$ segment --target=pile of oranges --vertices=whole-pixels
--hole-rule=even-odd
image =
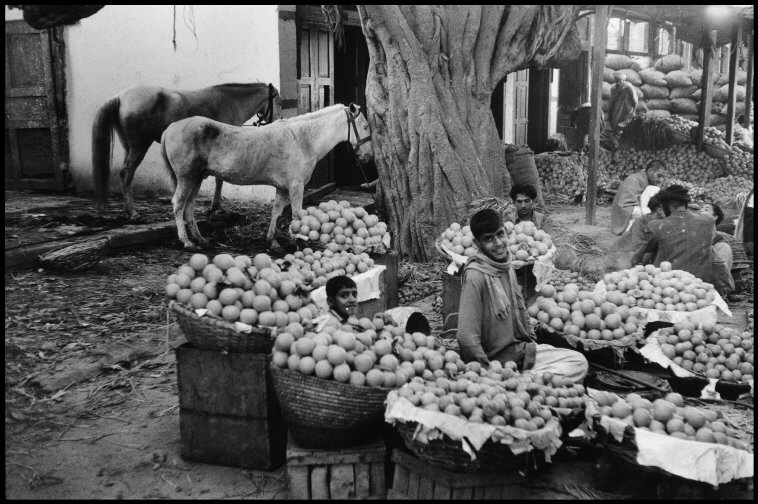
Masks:
[[[307,240],[325,245],[333,242],[341,251],[350,248],[358,252],[366,250],[381,250],[384,244],[389,243],[389,236],[386,223],[380,221],[378,215],[370,214],[362,207],[352,207],[348,201],[330,201],[320,203],[318,207],[309,207],[297,211],[290,225],[290,231],[294,234],[304,236]]]

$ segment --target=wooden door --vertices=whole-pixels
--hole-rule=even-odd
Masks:
[[[299,62],[298,89],[298,114],[302,114],[317,110],[334,104],[334,52],[333,35],[327,28],[311,25],[304,25],[299,28],[298,58]],[[334,181],[334,155],[331,153],[318,163],[312,175],[308,185],[312,187],[318,187]]]
[[[516,72],[514,83],[514,145],[527,145],[528,131],[528,109],[529,87],[529,70],[527,69]]]
[[[61,75],[56,75],[53,65],[51,38],[54,29],[35,30],[22,20],[5,23],[5,178],[6,188],[63,189],[62,152],[65,148],[60,139],[65,137],[64,131],[59,131],[59,109],[65,105],[56,99],[56,87],[62,87]]]

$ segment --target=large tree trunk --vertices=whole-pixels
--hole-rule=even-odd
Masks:
[[[359,5],[358,9],[370,56],[366,93],[369,123],[372,133],[375,161],[379,175],[379,199],[389,217],[396,250],[417,260],[428,260],[433,254],[435,237],[451,223],[461,219],[471,201],[488,196],[503,197],[511,181],[505,172],[504,147],[498,135],[490,107],[490,99],[495,86],[509,73],[529,66],[542,67],[578,58],[579,42],[575,27],[575,9],[571,6],[501,6]]]

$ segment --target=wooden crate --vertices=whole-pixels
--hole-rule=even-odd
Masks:
[[[217,351],[196,349],[189,344],[184,344],[176,349],[178,387],[179,391],[181,448],[182,458],[199,462],[263,470],[272,470],[284,464],[286,445],[286,429],[268,371],[268,355],[253,353],[224,353]]]
[[[357,317],[365,317],[372,318],[375,313],[382,312],[387,309],[396,307],[398,304],[398,272],[399,264],[398,253],[391,251],[386,254],[376,255],[371,255],[376,265],[382,265],[386,266],[386,270],[380,274],[380,278],[381,294],[379,298],[358,303],[356,314]]]
[[[386,495],[385,466],[387,455],[386,445],[380,437],[367,444],[338,450],[321,450],[301,447],[294,442],[290,435],[287,446],[287,474],[290,499],[384,499]]]
[[[452,275],[446,272],[442,272],[442,285],[443,323],[445,319],[446,321],[449,314],[458,312],[459,303],[462,289],[462,284],[461,277],[459,276]]]
[[[388,491],[387,499],[420,499],[443,500],[468,499],[503,499],[528,498],[524,493],[520,485],[526,481],[525,477],[515,470],[508,472],[493,474],[480,474],[454,473],[439,467],[428,464],[409,454],[395,449],[392,455],[392,460],[395,464],[392,488]]]

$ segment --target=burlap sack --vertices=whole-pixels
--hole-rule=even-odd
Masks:
[[[665,78],[665,73],[664,73],[651,68],[640,71],[639,74],[641,79],[645,84],[657,86],[667,86]]]
[[[656,61],[654,68],[659,71],[666,73],[676,70],[680,70],[685,66],[686,62],[681,56],[674,54],[663,56],[663,57]]]
[[[697,91],[700,91],[700,87],[692,85],[694,86],[680,87],[676,87],[672,88],[668,99],[685,98],[689,98],[696,99],[693,94]]]
[[[642,81],[640,76],[638,72],[630,68],[622,69],[617,72],[624,74],[629,82],[633,85],[638,87],[642,85]]]
[[[603,72],[603,81],[612,84],[615,82],[614,75],[614,70],[607,67],[604,67]]]
[[[652,62],[650,58],[645,56],[646,57],[637,57],[633,58],[632,69],[638,72],[640,72],[651,67]]]
[[[667,99],[647,99],[647,103],[649,110],[666,110],[670,111],[672,107],[671,106],[671,101]]]
[[[703,73],[702,69],[693,70],[690,74],[692,80],[692,84],[698,86],[702,86],[702,77]],[[719,72],[714,72],[711,76],[712,82],[715,83],[719,80],[720,76]]]
[[[656,86],[648,84],[643,84],[640,88],[643,94],[646,99],[668,99],[670,92],[668,86]]]
[[[630,57],[625,55],[619,54],[607,54],[605,61],[605,66],[613,70],[620,70],[630,68],[632,67],[632,61]]]
[[[679,87],[688,87],[693,85],[691,77],[684,71],[680,70],[674,70],[666,74],[665,79],[668,86],[672,88]]]
[[[602,82],[602,97],[605,101],[605,99],[609,99],[611,94],[611,89],[612,85],[606,82]]]
[[[660,110],[653,110],[651,109],[647,112],[647,116],[651,117],[662,118],[666,118],[671,116],[671,113],[667,110],[658,109]]]
[[[536,206],[540,207],[544,207],[544,203],[539,176],[535,162],[534,153],[529,147],[523,146],[518,146],[507,144],[505,155],[506,166],[511,177],[513,185],[526,184],[531,185],[537,190],[537,198],[535,202]]]
[[[698,114],[698,109],[697,104],[695,100],[688,98],[678,98],[676,99],[670,100],[671,106],[671,110],[676,113],[681,114]]]

